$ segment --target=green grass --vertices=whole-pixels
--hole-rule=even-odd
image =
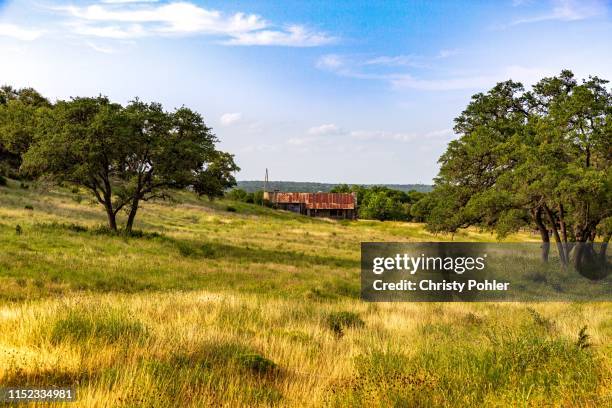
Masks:
[[[346,222],[312,219],[249,204],[200,199],[184,191],[172,202],[145,203],[137,219],[137,232],[129,236],[111,233],[104,226],[104,211],[82,191],[70,188],[42,191],[36,184],[25,190],[11,180],[0,191],[0,385],[76,385],[81,407],[263,406],[460,406],[606,406],[612,399],[612,308],[610,303],[364,303],[359,298],[359,242],[364,241],[493,241],[492,235],[468,229],[452,236],[428,234],[420,224],[368,221]],[[508,238],[513,241],[538,240],[536,235],[522,234]]]

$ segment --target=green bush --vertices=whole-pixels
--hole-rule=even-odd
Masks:
[[[254,353],[239,355],[237,358],[238,363],[243,367],[248,369],[258,374],[268,374],[273,372],[277,369],[277,365],[271,360],[258,354]]]
[[[327,325],[337,336],[341,336],[344,334],[344,330],[348,328],[360,328],[365,326],[365,322],[355,313],[346,311],[330,313],[327,317],[326,321]]]
[[[6,186],[7,184],[7,180],[4,176],[0,175],[0,186]]]

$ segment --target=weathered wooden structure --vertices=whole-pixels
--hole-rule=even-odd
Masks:
[[[339,219],[357,219],[357,199],[355,193],[301,193],[279,192],[278,191],[270,192],[265,191],[263,198],[271,203],[276,208],[314,217],[321,217]]]

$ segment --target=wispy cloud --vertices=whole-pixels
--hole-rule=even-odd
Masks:
[[[43,34],[42,30],[27,28],[13,24],[8,24],[0,23],[0,37],[8,37],[23,41],[32,41],[38,38]]]
[[[238,123],[242,118],[242,113],[237,112],[235,113],[226,113],[222,115],[221,114],[220,121],[223,126],[229,126]]]
[[[437,130],[426,132],[397,132],[382,130],[369,130],[365,129],[351,130],[345,129],[335,124],[324,124],[309,128],[304,136],[293,137],[287,140],[288,145],[302,148],[307,147],[318,146],[322,148],[328,148],[332,146],[345,144],[349,142],[352,144],[378,142],[384,141],[391,142],[405,143],[428,140],[442,140],[447,141],[453,136],[453,132],[451,128]]]
[[[52,8],[56,11],[67,15],[70,19],[67,24],[75,33],[85,36],[119,39],[137,38],[151,36],[211,35],[219,37],[224,45],[244,45],[306,47],[329,44],[336,40],[332,36],[300,25],[290,25],[283,27],[276,27],[258,15],[240,12],[232,14],[225,14],[219,11],[204,8],[196,4],[185,1],[166,3],[159,3],[151,1],[121,0],[106,0],[101,3],[84,6],[69,5]]]
[[[332,124],[325,124],[309,128],[307,132],[309,135],[320,136],[332,135],[337,134],[341,134],[345,132],[344,130],[339,127],[335,124],[331,123]]]
[[[101,0],[100,2],[104,4],[120,4],[139,3],[155,3],[159,1],[160,0]]]
[[[267,46],[271,45],[297,47],[311,47],[325,45],[333,43],[338,39],[321,32],[312,31],[302,26],[296,25],[292,25],[287,27],[284,31],[274,30],[264,30],[239,33],[232,35],[232,38],[224,42],[226,45],[239,45],[248,46],[252,45]]]
[[[92,49],[98,52],[106,54],[111,54],[115,53],[115,49],[110,47],[104,46],[88,41],[85,43]]]
[[[355,58],[332,54],[320,56],[316,63],[316,67],[339,76],[356,79],[381,81],[398,90],[405,89],[412,89],[424,91],[448,91],[468,89],[482,89],[493,85],[497,82],[507,79],[513,79],[530,85],[543,76],[550,75],[551,71],[546,69],[517,66],[509,66],[501,70],[487,73],[477,73],[468,75],[448,73],[444,76],[432,76],[432,70],[424,69],[429,66],[414,66],[415,56],[379,56],[360,60]],[[458,51],[443,50],[428,60],[434,60],[455,55]],[[420,76],[408,71],[412,68],[418,68],[411,70],[421,72]],[[425,57],[421,57],[421,61],[426,61]]]
[[[583,20],[607,14],[607,6],[605,0],[551,0],[551,11],[540,15],[518,19],[512,22],[510,26],[522,24],[534,23],[546,21],[574,21]]]

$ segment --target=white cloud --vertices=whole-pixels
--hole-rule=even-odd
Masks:
[[[286,31],[270,30],[252,31],[248,32],[238,33],[232,36],[232,38],[224,42],[226,45],[249,45],[268,46],[272,45],[298,47],[312,47],[330,44],[336,42],[336,39],[324,33],[311,31],[302,26],[297,25],[287,26]]]
[[[344,65],[344,62],[340,56],[333,54],[322,55],[317,61],[316,64],[317,68],[322,69],[336,70],[340,68]]]
[[[116,51],[113,48],[99,45],[92,42],[87,42],[86,44],[92,49],[98,52],[106,54],[112,54]]]
[[[371,146],[371,142],[378,142],[383,141],[405,143],[426,140],[440,140],[446,142],[454,135],[452,129],[448,128],[426,132],[397,132],[381,130],[346,130],[334,124],[325,124],[308,129],[305,136],[293,137],[287,140],[287,144],[293,147],[304,148],[308,148],[316,146],[323,149],[328,149],[348,143],[357,146],[361,143],[366,145],[360,147]],[[338,136],[331,138],[326,136],[330,135]]]
[[[385,82],[396,90],[411,89],[426,91],[444,91],[485,89],[494,85],[498,82],[510,79],[521,82],[525,85],[531,85],[543,77],[551,75],[554,71],[537,67],[509,66],[496,72],[464,74],[448,74],[436,77],[422,77],[406,71],[408,67],[415,68],[415,61],[431,61],[452,56],[459,52],[458,50],[442,50],[433,57],[422,57],[406,55],[392,56],[379,56],[363,60],[335,54],[331,54],[320,56],[316,63],[317,68],[331,72],[339,76],[364,80],[375,80]],[[429,72],[436,72],[430,69]]]
[[[106,2],[85,6],[66,6],[53,8],[68,15],[72,18],[69,24],[77,34],[115,39],[137,38],[149,36],[196,35],[212,35],[221,37],[223,45],[247,45],[303,47],[323,45],[336,41],[333,37],[321,32],[314,31],[300,25],[290,25],[283,28],[275,27],[258,15],[240,12],[232,14],[225,14],[216,10],[206,9],[190,2],[184,1],[155,4],[151,1],[107,0]]]
[[[101,3],[108,4],[120,4],[139,3],[155,3],[159,1],[160,0],[101,0]]]
[[[43,33],[43,31],[39,30],[24,28],[17,25],[0,23],[0,37],[8,37],[24,41],[32,41],[40,37]]]
[[[324,124],[316,127],[312,127],[306,132],[310,135],[317,136],[322,136],[338,134],[346,132],[334,124]]]
[[[528,23],[533,23],[545,21],[572,21],[583,20],[607,14],[606,0],[551,0],[552,8],[550,12],[538,16],[519,19],[509,25],[516,25]]]
[[[222,115],[221,114],[220,121],[223,126],[229,126],[234,124],[238,122],[242,119],[242,113],[226,113]]]

